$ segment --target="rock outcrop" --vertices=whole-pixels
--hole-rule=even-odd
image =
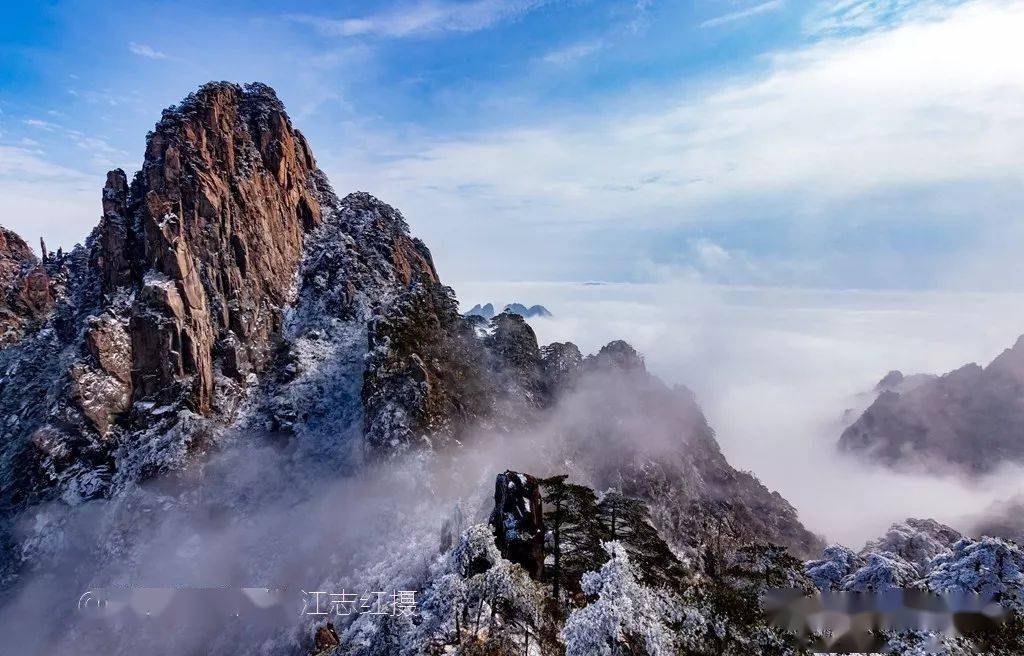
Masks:
[[[541,305],[535,305],[528,307],[520,303],[511,303],[504,306],[502,312],[512,313],[527,318],[542,318],[554,316],[549,310]],[[496,312],[495,307],[491,302],[484,304],[475,304],[470,310],[466,312],[466,316],[478,316],[488,320],[501,313]]]
[[[50,277],[46,269],[22,238],[8,229],[0,227],[0,348],[19,342],[26,329],[41,321],[52,308],[54,300]]]
[[[920,466],[934,470],[955,469],[971,475],[985,474],[1007,462],[1024,462],[1024,337],[985,367],[970,364],[939,377],[888,375],[879,385],[879,395],[857,420],[842,433],[839,443],[841,449],[893,467]]]
[[[305,140],[292,126],[273,91],[264,86],[209,85],[165,114],[148,140],[144,166],[128,189],[121,172],[111,173],[104,191],[104,217],[99,230],[97,256],[107,295],[130,286],[136,293],[127,322],[132,348],[134,398],[161,404],[180,400],[201,416],[213,412],[215,378],[219,373],[236,382],[265,365],[272,336],[280,332],[283,311],[302,252],[304,235],[324,220],[317,189],[316,166]]]
[[[438,278],[426,246],[411,237],[400,213],[364,193],[338,200],[316,164],[305,138],[292,125],[274,91],[265,86],[210,83],[165,113],[148,139],[143,167],[130,183],[122,170],[109,172],[102,194],[102,219],[83,247],[40,264],[20,239],[5,231],[0,276],[5,288],[5,345],[19,341],[23,331],[50,316],[53,331],[38,331],[2,354],[7,366],[0,402],[13,415],[4,428],[5,463],[21,462],[14,482],[4,481],[8,508],[50,490],[88,497],[105,491],[115,480],[132,480],[174,467],[216,441],[217,433],[234,421],[243,402],[254,405],[254,414],[274,414],[259,398],[288,376],[277,369],[313,327],[285,333],[290,314],[358,325],[364,334],[370,316],[417,281],[436,286]],[[356,345],[358,359],[367,348]],[[362,366],[352,376],[362,378]]]
[[[545,555],[544,547],[545,539],[542,500],[537,478],[525,474],[508,470],[496,477],[494,497],[494,506],[489,522],[495,532],[495,544],[506,559],[518,564],[533,578],[539,580],[543,576]]]

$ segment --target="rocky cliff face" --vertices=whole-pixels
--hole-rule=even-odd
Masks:
[[[880,393],[874,402],[840,437],[839,445],[842,450],[860,454],[890,466],[922,466],[932,469],[956,469],[972,475],[984,474],[1007,462],[1024,462],[1024,337],[985,367],[970,364],[940,377],[888,375],[879,386]]]
[[[16,234],[0,226],[0,348],[20,341],[24,332],[45,317],[53,304],[53,292],[49,275],[27,244]]]
[[[99,231],[96,258],[108,296],[127,289],[135,292],[126,327],[131,342],[133,397],[160,404],[180,401],[202,416],[214,412],[216,376],[238,381],[265,365],[271,338],[280,332],[282,316],[302,252],[304,235],[324,219],[318,196],[315,162],[302,135],[293,129],[273,91],[263,86],[210,85],[165,114],[148,139],[144,166],[128,189],[121,172],[112,172],[104,190],[104,215]]]
[[[21,240],[5,231],[2,267],[6,344],[17,342],[25,328],[38,327],[24,342],[4,351],[5,373],[0,401],[12,416],[5,426],[5,463],[21,462],[16,482],[4,486],[7,506],[56,491],[86,497],[101,494],[117,481],[134,480],[177,465],[216,441],[218,432],[235,420],[244,401],[265,410],[270,404],[257,399],[288,374],[277,370],[282,357],[308,337],[309,326],[286,333],[289,312],[364,326],[370,315],[415,281],[438,283],[427,248],[411,237],[399,213],[363,193],[338,201],[316,164],[304,137],[292,125],[275,93],[267,86],[210,83],[165,113],[148,139],[143,167],[130,183],[122,170],[109,173],[102,194],[102,219],[82,248],[40,266]],[[312,249],[306,241],[313,232],[319,236]]]
[[[713,432],[690,390],[682,387],[671,388],[648,372],[641,356],[625,342],[615,340],[582,361],[575,373],[560,365],[553,370],[572,382],[572,392],[562,397],[562,410],[550,429],[558,433],[564,456],[586,473],[583,478],[599,490],[611,486],[649,503],[654,523],[676,548],[692,549],[708,539],[737,543],[766,542],[781,545],[802,556],[820,551],[821,539],[801,526],[795,509],[778,494],[767,489],[754,475],[734,469],[722,454]],[[552,361],[574,361],[571,351],[563,346],[546,352]]]

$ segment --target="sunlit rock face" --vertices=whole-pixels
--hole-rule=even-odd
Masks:
[[[879,395],[869,408],[842,433],[839,442],[840,449],[896,468],[923,468],[934,471],[956,470],[971,475],[985,474],[1008,462],[1024,463],[1024,337],[985,367],[973,363],[941,376],[903,376],[897,372],[888,375],[878,384]]]
[[[45,316],[53,304],[53,292],[49,275],[30,248],[20,236],[0,226],[0,347],[16,343],[21,339],[25,331]]]
[[[20,238],[5,230],[0,248],[0,278],[5,290],[3,311],[5,376],[0,401],[11,417],[4,426],[4,503],[10,508],[53,493],[85,498],[109,492],[111,486],[174,469],[217,442],[219,432],[237,420],[244,404],[272,431],[280,414],[293,427],[285,389],[292,378],[300,380],[304,341],[319,327],[325,344],[341,343],[349,360],[363,358],[367,320],[415,282],[437,285],[437,275],[425,245],[411,237],[400,213],[364,193],[338,199],[319,170],[304,137],[292,125],[274,91],[267,86],[210,83],[166,111],[148,138],[143,166],[130,183],[122,170],[110,171],[101,196],[102,218],[84,246],[39,262]],[[362,363],[347,368],[336,384],[347,392],[337,403],[359,406]]]

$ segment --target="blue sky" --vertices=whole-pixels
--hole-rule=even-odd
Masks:
[[[145,135],[164,109],[207,80],[263,81],[275,87],[340,193],[364,189],[399,207],[433,250],[445,280],[659,280],[683,277],[733,284],[875,288],[1003,287],[1019,285],[1024,173],[1024,8],[1021,3],[884,0],[795,1],[400,0],[385,2],[48,2],[5,4],[0,28],[0,221],[32,241],[42,234],[52,248],[81,241],[98,218],[103,175],[114,166],[132,173],[140,164]]]

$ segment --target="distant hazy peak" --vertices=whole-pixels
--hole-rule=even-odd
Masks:
[[[920,374],[908,376],[896,371],[890,372],[875,386],[879,396],[841,435],[838,446],[845,451],[857,453],[890,466],[921,466],[941,470],[953,467],[972,475],[986,474],[1007,462],[1024,462],[1024,338],[1020,338],[985,367],[970,363],[940,376]]]
[[[504,306],[502,312],[506,312],[519,315],[525,318],[550,317],[554,315],[544,306],[537,304],[528,307],[522,303],[514,302]],[[490,319],[498,314],[493,303],[488,302],[482,305],[478,303],[471,308],[466,314],[468,316],[480,316],[486,319]]]

